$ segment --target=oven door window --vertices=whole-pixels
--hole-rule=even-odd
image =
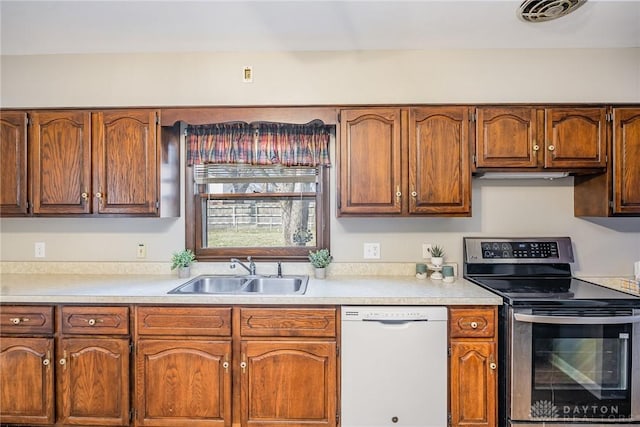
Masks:
[[[631,413],[631,360],[630,355],[632,332],[630,324],[607,325],[577,325],[533,324],[531,396],[533,405],[537,402],[548,402],[556,408],[560,417],[565,418],[629,418]]]

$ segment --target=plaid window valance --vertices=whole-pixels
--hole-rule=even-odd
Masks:
[[[263,123],[224,123],[201,125],[189,125],[186,130],[187,154],[187,164],[192,165],[215,163],[224,164],[278,165],[289,166],[330,166],[329,150],[330,132],[333,126],[328,126],[319,121],[315,121],[305,124]]]

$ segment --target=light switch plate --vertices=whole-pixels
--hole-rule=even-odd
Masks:
[[[363,250],[363,258],[366,259],[380,259],[380,244],[378,243],[364,243]]]

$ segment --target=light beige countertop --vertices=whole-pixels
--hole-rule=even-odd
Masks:
[[[97,304],[235,304],[259,305],[274,304],[317,305],[502,305],[501,298],[459,277],[452,283],[445,283],[440,280],[418,279],[412,276],[339,276],[321,280],[310,277],[307,292],[303,295],[214,295],[210,294],[186,295],[166,294],[171,290],[191,279],[180,279],[173,275],[77,274],[1,274],[0,279],[0,303],[74,303]]]

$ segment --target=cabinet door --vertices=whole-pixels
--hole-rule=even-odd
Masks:
[[[353,110],[341,110],[341,120],[339,160],[340,175],[339,190],[339,214],[398,214],[402,212],[402,196],[401,116],[400,109],[357,109]]]
[[[136,354],[136,426],[231,426],[231,376],[230,369],[231,345],[230,341],[170,340],[140,340]]]
[[[267,427],[300,425],[311,426],[336,426],[336,403],[337,397],[336,380],[336,342],[304,341],[243,341],[241,347],[241,417],[243,426],[256,426]]]
[[[157,213],[158,164],[157,141],[157,126],[156,122],[159,112],[155,110],[125,110],[94,113],[93,132],[94,149],[93,158],[95,171],[94,180],[94,211],[105,214],[142,214],[151,215]]]
[[[491,427],[496,426],[497,410],[497,375],[495,355],[495,344],[491,341],[470,341],[456,340],[451,342],[450,371],[450,382],[452,426]]]
[[[545,167],[552,168],[606,168],[606,108],[554,108],[545,110],[545,151]]]
[[[58,373],[60,420],[66,425],[129,426],[130,385],[129,380],[129,338],[63,338],[60,342],[58,354]]]
[[[476,109],[476,166],[480,168],[504,168],[508,167],[533,168],[538,167],[538,158],[539,144],[536,139],[537,131],[537,116],[535,108],[527,107],[482,107]]]
[[[0,115],[0,179],[2,183],[0,187],[0,216],[22,216],[28,214],[27,175],[27,115],[23,112],[14,112],[2,111]]]
[[[620,108],[614,110],[614,139],[613,143],[614,173],[613,181],[614,199],[613,214],[640,213],[640,108]]]
[[[33,213],[49,215],[54,214],[81,214],[90,213],[91,207],[89,196],[91,191],[91,126],[90,113],[85,111],[61,111],[59,112],[35,112],[31,114],[32,122],[30,128],[31,153],[30,174],[32,182]]]
[[[53,339],[47,338],[24,338],[2,337],[0,341],[0,423],[14,423],[34,425],[45,424],[52,424],[54,420],[54,371],[52,363],[53,351]]]
[[[412,109],[409,116],[409,213],[431,214],[471,215],[471,175],[469,157],[469,124],[468,109],[464,107],[436,107]]]

